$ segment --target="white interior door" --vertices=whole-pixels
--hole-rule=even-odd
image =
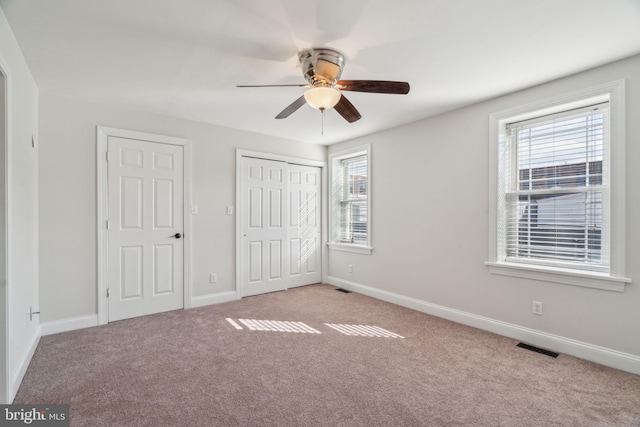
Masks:
[[[287,289],[287,244],[286,235],[287,163],[276,161],[243,157],[241,165],[241,200],[242,208],[240,213],[241,229],[241,281],[242,297]]]
[[[184,249],[183,218],[184,147],[175,145],[108,136],[108,215],[109,219],[108,238],[108,320],[112,321],[183,308],[183,253]]]
[[[307,285],[321,282],[321,169],[317,167],[289,164],[288,170],[289,216],[288,226],[289,258],[289,287]]]

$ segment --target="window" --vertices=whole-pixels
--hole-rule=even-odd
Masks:
[[[608,176],[609,167],[605,153],[609,144],[609,103],[605,102],[548,116],[537,117],[523,122],[510,123],[506,125],[507,144],[504,161],[508,166],[502,170],[501,180],[505,186],[505,221],[506,257],[508,261],[541,264],[563,265],[570,268],[609,271],[609,253],[606,232],[603,241],[603,227],[609,223],[609,208],[607,198],[609,181]]]
[[[491,169],[491,260],[487,263],[494,273],[621,291],[629,280],[624,278],[624,114],[623,109],[624,81],[614,83],[528,106],[491,115],[492,140]]]
[[[330,160],[332,181],[331,192],[331,241],[329,245],[331,249],[342,250],[364,253],[371,253],[370,211],[370,150],[368,146],[330,154]]]

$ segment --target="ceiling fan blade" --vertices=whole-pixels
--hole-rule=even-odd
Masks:
[[[342,117],[350,123],[352,123],[360,119],[362,117],[358,111],[348,99],[342,94],[340,99],[334,108]]]
[[[235,86],[239,88],[243,88],[268,87],[309,87],[312,85],[308,84],[275,84],[273,85],[237,85]]]
[[[287,107],[274,118],[279,119],[283,119],[288,117],[306,103],[306,101],[303,95]]]
[[[368,80],[341,80],[336,83],[336,85],[340,90],[375,93],[396,94],[408,94],[410,87],[408,82]]]

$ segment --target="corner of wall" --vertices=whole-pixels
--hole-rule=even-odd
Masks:
[[[41,338],[41,330],[38,326],[36,334],[31,341],[24,354],[16,364],[15,374],[11,380],[11,386],[9,390],[8,403],[13,402],[31,361]]]
[[[6,215],[7,269],[6,302],[2,312],[6,312],[6,376],[2,385],[6,390],[6,400],[12,401],[38,344],[41,332],[37,322],[26,322],[24,317],[31,307],[37,309],[39,301],[38,245],[38,154],[37,150],[38,130],[38,88],[18,43],[3,12],[0,8],[0,65],[6,78],[6,124],[7,130],[5,199],[7,206]]]
[[[199,307],[233,301],[240,299],[236,291],[227,291],[213,294],[191,297],[191,308],[195,308]]]

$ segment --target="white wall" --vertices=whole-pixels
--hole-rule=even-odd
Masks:
[[[8,253],[7,274],[7,321],[9,326],[7,332],[8,352],[5,400],[11,401],[23,376],[39,338],[38,318],[30,322],[28,314],[31,306],[37,311],[39,298],[38,293],[38,158],[37,149],[31,146],[32,136],[37,142],[38,132],[37,126],[38,116],[38,90],[14,36],[2,11],[0,9],[0,67],[7,78],[8,116],[7,124],[9,137],[7,143],[7,222]],[[2,315],[6,311],[3,304]]]
[[[124,108],[63,97],[41,90],[40,97],[40,282],[42,321],[49,322],[97,314],[96,205],[96,126],[99,125],[190,139],[193,143],[192,196],[193,204],[199,205],[199,215],[193,216],[192,239],[192,265],[193,297],[199,297],[235,291],[235,216],[226,216],[226,206],[235,206],[235,153],[237,148],[325,161],[326,147],[306,144]],[[214,271],[218,276],[218,283],[210,284],[208,275]]]
[[[636,221],[640,216],[640,143],[640,55],[583,73],[374,135],[330,147],[329,152],[353,145],[372,143],[372,226],[374,251],[370,256],[332,251],[329,256],[329,274],[334,284],[361,285],[372,294],[413,303],[471,324],[477,320],[481,326],[507,324],[511,331],[537,331],[546,336],[554,335],[598,347],[640,357],[640,227]],[[626,78],[626,256],[627,276],[635,281],[622,293],[489,274],[483,263],[488,260],[488,208],[489,114],[498,111],[623,78]],[[532,299],[544,302],[544,316],[531,314]],[[636,370],[640,368],[640,358],[632,359]],[[353,273],[347,273],[347,264],[353,264]]]

